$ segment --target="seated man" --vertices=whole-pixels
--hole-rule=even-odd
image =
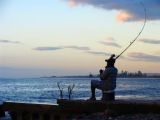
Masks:
[[[92,95],[90,99],[91,100],[96,100],[95,94],[95,90],[96,88],[102,90],[102,95],[103,93],[102,100],[114,100],[115,98],[115,93],[114,91],[116,87],[116,80],[117,72],[118,72],[117,68],[114,67],[115,60],[114,57],[116,55],[112,55],[108,60],[104,60],[107,62],[107,66],[106,66],[105,70],[101,70],[99,71],[100,73],[100,79],[102,80],[91,80],[91,89]]]

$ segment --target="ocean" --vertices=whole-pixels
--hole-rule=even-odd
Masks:
[[[90,89],[90,83],[91,79],[99,79],[97,78],[60,78],[57,77],[53,78],[31,78],[11,79],[5,79],[1,78],[0,81],[0,102],[7,101],[29,102],[52,103],[56,103],[56,99],[60,98],[60,92],[58,88],[57,83],[59,83],[61,88],[63,88],[63,97],[67,99],[68,99],[68,86],[72,86],[74,83],[75,87],[73,88],[73,92],[71,98],[72,99],[87,99],[91,96]],[[131,99],[150,100],[160,100],[160,78],[118,78],[117,81],[116,95],[116,99]],[[96,93],[97,99],[101,99],[101,91],[97,89]]]

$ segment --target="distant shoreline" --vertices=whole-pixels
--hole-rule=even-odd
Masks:
[[[160,73],[144,73],[140,71],[136,71],[138,72],[133,73],[126,71],[121,71],[121,73],[118,73],[117,78],[160,78]],[[66,75],[62,76],[54,76],[56,75],[52,76],[48,76],[40,77],[41,78],[98,78],[99,76],[99,74],[93,74],[91,73],[87,75],[70,75],[66,76],[68,75],[64,76]]]
[[[94,77],[86,76],[56,76],[52,77],[54,76],[50,76],[48,77],[39,77],[42,78],[99,78],[99,76],[92,76]],[[119,76],[116,78],[160,78],[160,76]]]

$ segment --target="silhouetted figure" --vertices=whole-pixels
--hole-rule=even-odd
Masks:
[[[116,54],[112,54],[110,58],[105,60],[107,62],[107,66],[105,67],[114,67],[115,61],[115,57],[114,59],[115,55]]]
[[[107,67],[106,65],[105,70],[100,69],[99,74],[100,72],[100,80],[91,80],[91,90],[92,96],[91,94],[90,100],[96,100],[95,91],[96,88],[102,90],[102,100],[114,100],[115,98],[115,91],[114,91],[116,87],[116,82],[117,72],[118,72],[117,68],[114,67],[115,60],[114,56],[115,57],[114,53],[109,59],[105,60],[107,63]]]

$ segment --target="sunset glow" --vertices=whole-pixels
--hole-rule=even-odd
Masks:
[[[122,0],[121,2],[109,0],[104,1],[98,0],[31,0],[6,0],[0,3],[0,58],[0,77],[29,77],[50,76],[55,75],[59,76],[64,75],[88,75],[89,73],[98,74],[99,69],[104,68],[106,64],[104,60],[114,53],[114,54],[119,55],[139,33],[144,23],[144,10],[140,3],[131,1]],[[120,73],[122,69],[132,72],[140,70],[147,73],[160,73],[160,33],[159,35],[160,27],[160,13],[159,15],[160,8],[155,6],[160,5],[160,3],[155,0],[141,0],[146,7],[147,17],[147,23],[142,33],[135,43],[116,61],[116,66]]]

